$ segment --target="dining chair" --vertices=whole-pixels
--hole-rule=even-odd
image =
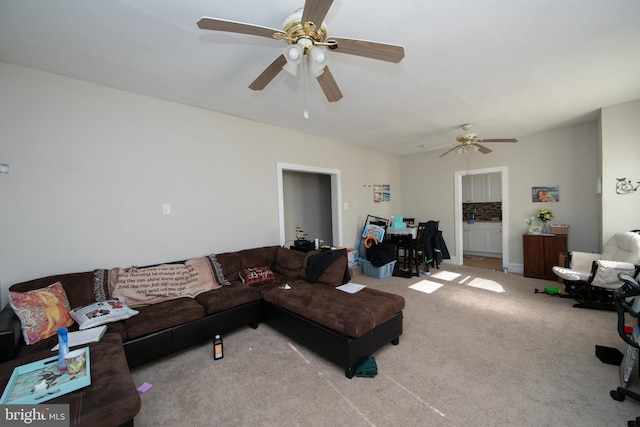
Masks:
[[[404,236],[395,236],[395,256],[398,261],[402,260],[402,264],[403,268],[407,268],[408,258],[411,244],[410,240],[413,238],[409,235]],[[415,218],[408,218],[404,217],[403,222],[409,226],[413,226],[415,222]]]
[[[410,235],[399,236],[399,239],[396,243],[396,259],[398,259],[398,251],[399,247],[405,250],[406,256],[402,259],[403,263],[403,268],[408,268],[409,274],[419,276],[419,269],[423,259],[423,252],[426,235],[427,226],[427,222],[420,222],[417,227],[415,239]]]

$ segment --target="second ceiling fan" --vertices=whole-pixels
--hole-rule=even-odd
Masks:
[[[287,17],[281,30],[256,25],[216,18],[202,17],[196,24],[202,29],[239,33],[283,40],[288,43],[283,54],[279,55],[248,87],[254,90],[263,90],[283,68],[295,76],[299,67],[316,78],[329,102],[339,101],[343,96],[326,63],[326,48],[335,52],[361,56],[396,63],[404,57],[404,50],[402,46],[348,38],[340,37],[327,37],[327,30],[324,19],[334,0],[306,0],[304,8]]]
[[[476,133],[469,132],[471,125],[469,124],[464,124],[460,127],[465,131],[465,133],[456,137],[457,144],[447,151],[438,157],[442,157],[454,151],[458,151],[459,153],[463,153],[470,149],[476,150],[483,154],[487,154],[493,151],[480,143],[514,143],[519,141],[515,138],[491,139],[481,139]]]

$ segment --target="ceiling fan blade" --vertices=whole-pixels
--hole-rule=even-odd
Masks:
[[[507,139],[476,139],[476,141],[481,142],[496,142],[511,143],[518,142],[518,140],[514,138],[509,138]]]
[[[328,47],[336,52],[361,56],[379,60],[397,63],[403,59],[404,55],[404,48],[403,46],[356,39],[330,37],[327,41],[328,43],[335,42],[337,43]]]
[[[259,36],[273,39],[275,34],[287,35],[281,30],[250,24],[228,20],[206,17],[202,17],[197,23],[198,27],[202,29],[238,33]]]
[[[493,151],[487,147],[477,143],[477,142],[473,144],[478,148],[478,151],[483,154],[487,154],[491,152]]]
[[[316,78],[329,102],[335,102],[341,99],[343,95],[340,90],[327,65],[323,73]]]
[[[327,13],[333,2],[333,0],[306,0],[303,10],[301,21],[303,24],[307,22],[311,22],[315,24],[318,29],[321,26]]]
[[[459,145],[455,145],[455,146],[448,150],[444,153],[437,157],[443,157],[448,154],[452,152],[460,147]]]
[[[249,88],[253,90],[261,90],[265,88],[282,69],[286,62],[286,57],[282,54],[275,59],[250,85]]]
[[[444,144],[433,146],[428,146],[424,144],[420,145],[421,148],[425,151],[432,151],[439,150],[444,148],[448,148],[454,146],[456,147],[460,145],[458,144],[454,144],[448,143],[450,144]]]

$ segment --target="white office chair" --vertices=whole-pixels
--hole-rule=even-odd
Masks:
[[[613,291],[621,287],[623,283],[618,277],[618,273],[625,273],[635,278],[640,271],[640,234],[633,232],[616,233],[606,244],[601,254],[573,251],[569,253],[569,267],[559,266],[554,266],[553,271],[556,275],[563,279],[568,293],[579,301],[573,307],[615,310],[613,302]]]

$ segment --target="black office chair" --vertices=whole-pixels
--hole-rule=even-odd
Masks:
[[[624,273],[619,273],[618,278],[623,282],[622,286],[614,291],[614,302],[617,310],[618,320],[617,329],[620,336],[626,343],[634,349],[635,354],[632,360],[627,360],[631,352],[627,352],[623,360],[621,367],[621,386],[609,393],[614,400],[623,401],[628,397],[640,402],[640,394],[632,391],[626,388],[634,365],[637,361],[638,350],[640,347],[638,340],[640,333],[640,328],[636,323],[631,334],[627,334],[625,330],[625,313],[629,313],[634,318],[640,318],[640,297],[640,285],[631,275]],[[628,421],[628,427],[640,427],[640,416],[633,420]]]

